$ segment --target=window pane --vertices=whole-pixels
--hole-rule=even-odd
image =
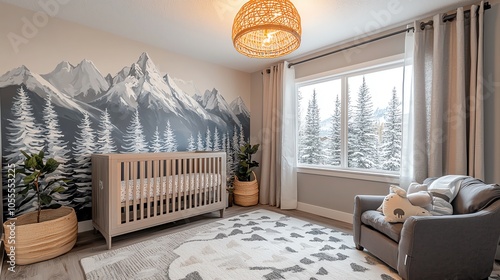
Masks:
[[[341,166],[341,79],[327,81],[303,86],[298,88],[298,152],[298,162],[302,164],[323,165],[328,165]]]
[[[348,130],[348,167],[366,169],[373,169],[393,171],[399,171],[401,160],[402,120],[401,107],[402,82],[403,74],[402,66],[391,69],[368,73],[367,74],[348,77]]]

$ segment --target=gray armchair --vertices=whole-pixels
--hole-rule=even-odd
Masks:
[[[500,235],[500,185],[488,185],[477,179],[469,178],[462,181],[459,193],[452,203],[454,210],[454,214],[445,216],[416,216],[408,218],[404,223],[396,223],[392,224],[385,221],[382,213],[375,210],[381,205],[384,196],[359,195],[355,197],[355,203],[353,223],[354,235],[354,242],[357,249],[361,250],[365,249],[397,271],[402,278],[407,280],[422,279],[430,280],[435,279],[487,279],[492,271],[498,242]],[[433,179],[427,179],[423,183],[430,184]]]

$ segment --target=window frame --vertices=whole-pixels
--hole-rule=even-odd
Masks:
[[[341,83],[341,137],[342,141],[341,158],[342,166],[324,165],[315,165],[299,163],[297,158],[296,160],[297,172],[300,173],[356,179],[389,183],[399,183],[399,172],[382,170],[347,167],[348,144],[347,139],[348,120],[347,111],[348,107],[347,98],[348,79],[351,77],[394,68],[399,67],[404,67],[404,54],[399,54],[345,67],[303,77],[295,79],[295,103],[298,104],[297,94],[300,87],[341,79]],[[298,142],[299,130],[296,128],[296,145],[295,150],[298,151]],[[296,118],[296,126],[298,129],[298,118]],[[402,90],[405,85],[401,85]],[[404,78],[404,69],[402,74]]]

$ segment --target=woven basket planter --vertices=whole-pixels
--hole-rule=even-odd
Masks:
[[[26,265],[50,259],[63,254],[71,250],[75,244],[77,239],[78,224],[76,214],[73,208],[63,206],[57,209],[41,210],[40,223],[36,223],[37,217],[37,212],[35,211],[18,216],[15,222],[15,235],[11,235],[10,220],[3,223],[5,235],[4,241],[6,245],[5,247],[8,254],[10,253],[10,246],[15,246],[15,261],[16,265]],[[9,235],[15,240],[15,244],[9,245],[8,241]]]
[[[233,185],[234,185],[234,203],[241,206],[252,206],[258,204],[259,188],[255,173],[252,172],[254,176],[254,180],[250,181],[239,181],[236,175]]]

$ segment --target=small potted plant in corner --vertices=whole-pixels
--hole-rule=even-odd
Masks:
[[[252,159],[252,155],[258,151],[259,145],[260,144],[252,145],[248,143],[240,146],[240,151],[238,155],[239,162],[236,170],[236,174],[234,178],[234,200],[235,204],[242,206],[250,206],[258,204],[258,198],[259,188],[258,184],[257,179],[253,170],[259,166],[259,163],[253,160]]]
[[[15,254],[15,263],[18,265],[24,265],[46,260],[59,256],[71,250],[76,242],[78,227],[77,218],[74,209],[70,207],[61,206],[53,201],[53,195],[57,193],[62,193],[66,189],[60,184],[69,180],[53,176],[59,164],[55,159],[51,158],[44,160],[45,155],[42,150],[37,154],[28,155],[26,152],[22,151],[25,158],[24,164],[15,172],[24,175],[21,182],[20,190],[17,194],[26,200],[35,197],[37,210],[28,213],[22,214],[13,219],[7,221],[3,224],[5,235],[4,242],[9,245],[8,238],[14,234],[15,242],[12,246],[6,246],[7,255],[13,250]]]

